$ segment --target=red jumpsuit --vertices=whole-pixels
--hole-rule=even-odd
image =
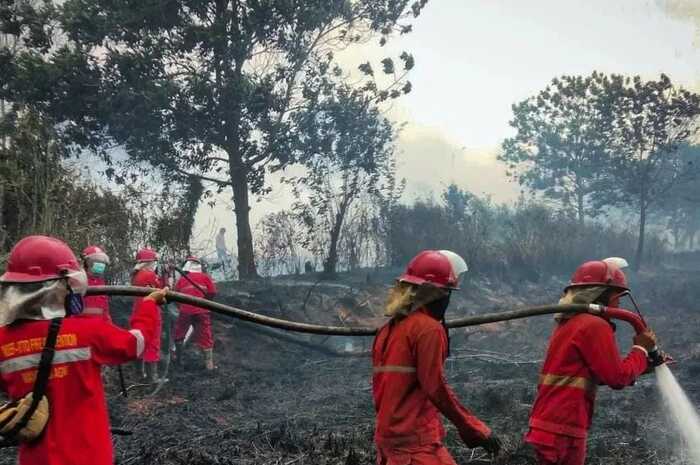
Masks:
[[[425,309],[420,309],[399,320],[392,321],[380,329],[373,346],[373,392],[376,414],[375,440],[377,447],[377,462],[382,465],[401,465],[414,464],[423,465],[454,464],[453,459],[442,443],[445,433],[439,414],[443,414],[456,426],[463,440],[472,448],[491,435],[490,429],[461,404],[445,380],[443,365],[447,355],[447,338],[443,325]]]
[[[190,326],[193,326],[194,332],[194,342],[202,349],[212,349],[214,345],[211,326],[210,312],[202,308],[182,303],[179,307],[179,315],[175,325],[175,341],[179,342],[183,341]],[[197,297],[213,297],[217,292],[216,286],[212,280],[207,274],[199,272],[189,272],[186,277],[181,277],[176,284],[176,290],[181,293]],[[189,281],[190,280],[197,284],[208,295],[205,295]]]
[[[586,436],[592,421],[597,385],[603,384],[615,389],[621,389],[632,384],[647,369],[647,353],[642,347],[635,346],[623,361],[620,356],[611,324],[603,318],[588,314],[580,314],[558,324],[552,335],[544,364],[541,372],[536,400],[529,421],[530,430],[525,439],[535,447],[540,465],[584,465],[586,451]]]
[[[100,317],[108,322],[112,322],[109,310],[109,298],[105,295],[93,295],[83,297],[84,303],[84,309],[82,315],[93,317]],[[102,286],[106,284],[106,281],[101,277],[88,274],[88,286]]]
[[[162,326],[162,319],[160,310],[158,307],[155,329],[157,336],[152,338],[147,342],[143,356],[143,362],[150,363],[160,361],[161,336]],[[143,269],[136,272],[132,277],[132,286],[158,288],[162,287],[159,279],[155,272],[147,269]],[[134,301],[133,307],[135,310],[143,299],[139,298]]]
[[[157,305],[148,299],[137,307],[132,317],[132,329],[127,331],[97,318],[64,318],[56,343],[56,350],[46,394],[49,402],[50,416],[44,433],[37,441],[19,445],[19,465],[113,465],[113,457],[107,407],[101,376],[101,366],[125,363],[140,357],[146,342],[156,336],[154,326],[158,312]],[[32,390],[49,324],[47,320],[37,321],[20,320],[0,329],[0,389],[14,399],[20,398]]]

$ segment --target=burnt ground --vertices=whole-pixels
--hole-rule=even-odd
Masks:
[[[135,388],[127,399],[120,397],[114,371],[107,375],[110,409],[114,425],[134,432],[133,436],[115,436],[116,463],[125,465],[166,464],[212,465],[217,464],[368,464],[374,461],[372,442],[373,419],[369,357],[361,352],[369,348],[370,339],[353,339],[355,356],[333,356],[331,352],[346,349],[347,339],[294,335],[294,342],[261,333],[248,324],[217,317],[215,327],[218,374],[209,377],[202,370],[194,349],[185,370],[170,369],[170,380],[156,396],[149,396],[149,390]],[[528,320],[452,331],[452,354],[446,365],[449,379],[462,401],[507,441],[507,454],[494,462],[479,450],[469,450],[461,444],[453,428],[448,426],[447,444],[458,463],[534,464],[531,453],[522,443],[539,368],[553,320],[547,316]],[[600,388],[597,413],[589,440],[589,464],[681,464],[686,463],[676,434],[664,414],[652,375],[626,390],[617,392]],[[353,324],[376,324],[390,274],[344,276],[342,285],[318,283],[313,279],[224,285],[221,301],[284,318],[338,324],[342,319]],[[640,303],[665,348],[680,361],[673,370],[697,405],[700,401],[700,344],[700,304],[700,291],[691,274],[668,272],[634,276],[633,285]],[[533,283],[519,281],[512,285],[480,278],[468,283],[453,303],[450,311],[453,316],[474,311],[482,312],[555,301],[564,280],[555,278]],[[621,349],[630,348],[631,331],[621,322],[618,331]],[[123,319],[127,317],[129,302],[116,300],[114,313]],[[14,463],[13,453],[1,452],[0,465]],[[127,368],[128,384],[137,381],[135,368]]]

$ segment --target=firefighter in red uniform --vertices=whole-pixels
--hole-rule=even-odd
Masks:
[[[182,364],[184,340],[189,329],[192,326],[194,341],[203,352],[206,370],[211,371],[215,369],[213,354],[214,343],[211,324],[210,312],[205,309],[191,305],[181,304],[179,308],[179,315],[175,325],[175,335],[176,353],[178,364]],[[203,272],[202,265],[199,259],[195,257],[188,257],[183,268],[184,275],[180,277],[175,286],[177,291],[188,295],[210,299],[216,295],[217,291],[216,287],[210,276]]]
[[[101,366],[105,364],[122,364],[141,356],[145,344],[153,337],[158,303],[164,300],[166,290],[159,290],[142,300],[133,314],[129,331],[117,327],[99,318],[64,318],[60,323],[49,380],[45,393],[48,403],[48,421],[41,435],[31,442],[21,442],[19,448],[19,465],[112,465],[113,457],[106,400],[101,379]],[[86,276],[73,252],[60,240],[44,236],[29,236],[17,243],[10,254],[5,273],[0,278],[0,390],[8,394],[11,399],[19,399],[32,391],[43,346],[51,320],[78,314],[82,307],[81,296],[87,287]]]
[[[110,263],[109,256],[98,246],[91,245],[85,248],[81,255],[83,262],[83,267],[87,274],[88,282],[88,286],[104,286],[106,282],[104,277],[107,265]],[[109,310],[109,298],[105,295],[84,296],[84,309],[81,315],[93,317],[99,317],[108,322],[112,322]]]
[[[541,372],[536,400],[529,421],[530,428],[525,440],[534,446],[540,465],[584,465],[586,453],[586,436],[592,420],[597,384],[607,385],[614,389],[622,389],[633,384],[638,377],[648,369],[648,353],[656,347],[656,336],[650,331],[634,336],[632,351],[622,360],[615,340],[613,324],[602,317],[584,313],[573,315],[557,315],[557,323],[550,340],[545,361]],[[585,262],[575,272],[559,303],[599,304],[618,308],[620,298],[629,293],[627,281],[622,269],[627,265],[623,259],[612,258],[601,261]]]
[[[424,251],[410,262],[406,271],[398,280],[388,299],[386,315],[393,318],[378,332],[373,345],[373,392],[376,414],[375,440],[377,448],[377,462],[381,465],[454,465],[454,460],[443,444],[445,433],[439,414],[441,413],[455,425],[463,441],[470,447],[484,447],[488,452],[498,453],[501,443],[488,427],[461,404],[445,380],[443,365],[449,350],[447,330],[444,324],[444,315],[448,305],[451,291],[457,289],[459,276],[468,269],[463,259],[451,251]]]
[[[139,287],[151,287],[156,288],[163,287],[155,271],[158,259],[157,253],[151,249],[146,248],[138,251],[136,257],[136,262],[132,276],[131,285]],[[146,346],[143,355],[143,359],[145,375],[148,381],[152,383],[157,382],[158,378],[158,366],[160,359],[162,320],[160,309],[158,309],[156,317],[156,331],[157,337],[152,338]],[[141,299],[136,299],[132,308],[137,309]]]

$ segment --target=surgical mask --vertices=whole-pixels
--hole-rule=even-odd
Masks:
[[[69,291],[65,299],[65,307],[66,315],[71,316],[79,315],[83,312],[84,308],[84,301],[82,295],[73,291],[69,285]]]
[[[91,273],[97,275],[103,275],[106,269],[106,264],[101,262],[94,262],[91,267],[90,269]]]

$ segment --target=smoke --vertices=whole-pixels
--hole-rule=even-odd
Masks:
[[[690,463],[696,464],[700,464],[700,419],[694,407],[666,364],[656,367],[656,374],[658,386],[664,401],[673,420],[675,425],[682,437]]]
[[[657,0],[658,5],[671,17],[675,19],[692,23],[695,28],[695,37],[693,43],[695,47],[700,47],[700,3],[696,0]]]

